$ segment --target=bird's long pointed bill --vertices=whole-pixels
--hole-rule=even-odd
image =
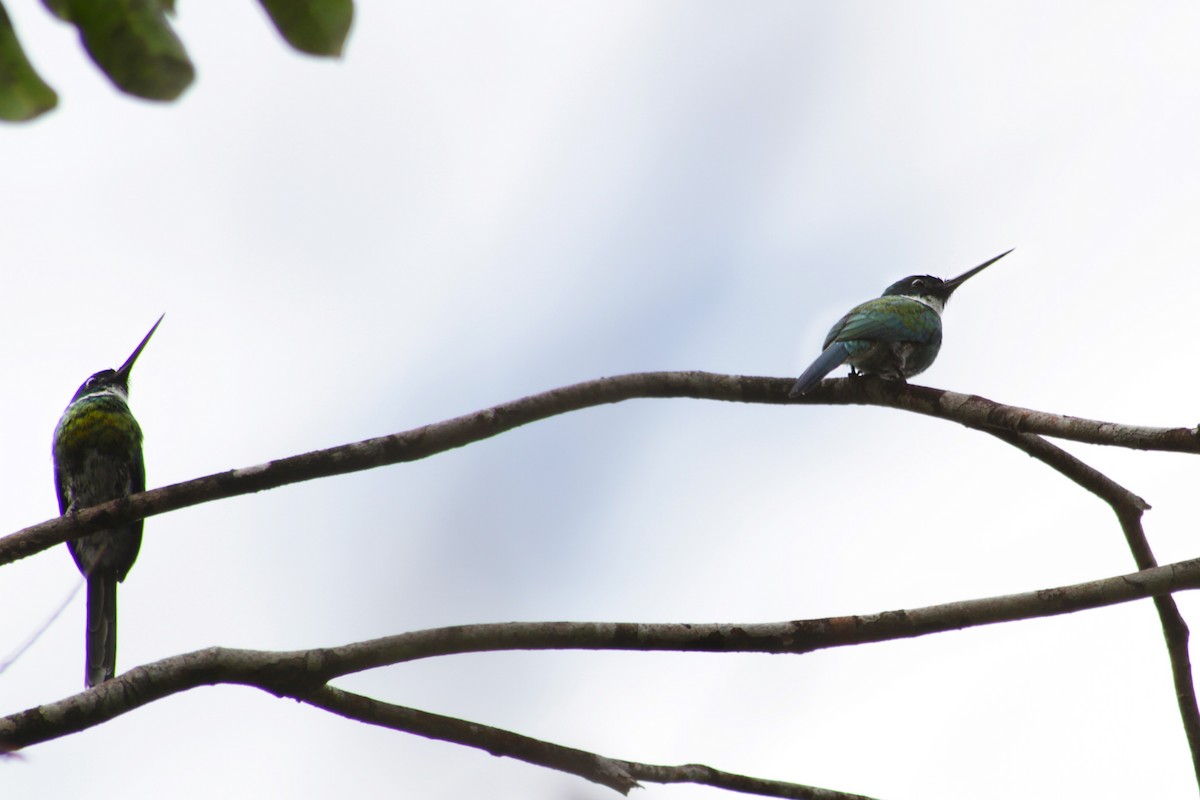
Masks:
[[[135,362],[157,328],[165,316],[165,313],[158,319],[133,352],[124,363],[116,372],[120,376],[127,379]]]
[[[968,279],[980,272],[989,266],[1012,252],[1016,248],[1013,248],[971,269],[957,277],[946,281],[944,285],[952,291],[956,289]]]

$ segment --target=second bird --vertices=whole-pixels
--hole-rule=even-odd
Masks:
[[[889,286],[882,296],[856,306],[833,326],[825,339],[823,352],[802,374],[789,392],[789,397],[797,397],[811,390],[832,370],[848,362],[854,372],[877,375],[891,380],[905,380],[926,370],[936,358],[942,341],[941,313],[950,295],[968,279],[1010,253],[1011,249],[954,278],[946,280],[927,275],[909,276]]]
[[[78,389],[55,428],[52,448],[56,488],[61,515],[69,513],[145,490],[145,479],[141,430],[128,405],[130,371],[161,321],[161,316],[121,367],[93,373]],[[77,566],[87,580],[86,686],[94,686],[114,677],[116,656],[116,583],[123,581],[137,557],[144,523],[140,520],[95,532],[67,543]]]

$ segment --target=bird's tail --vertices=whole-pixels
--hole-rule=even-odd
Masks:
[[[807,392],[814,387],[830,372],[846,361],[850,354],[843,342],[833,342],[822,353],[802,374],[789,392],[789,397],[794,398]]]
[[[117,580],[114,573],[99,573],[88,578],[87,595],[86,668],[85,682],[89,688],[113,677],[115,673],[117,613]]]

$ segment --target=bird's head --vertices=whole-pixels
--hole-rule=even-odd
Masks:
[[[154,324],[150,330],[122,366],[117,369],[105,369],[91,375],[79,388],[72,399],[72,403],[86,396],[107,393],[119,394],[124,400],[128,398],[129,387],[128,383],[131,370],[138,357],[163,319],[164,313]]]
[[[919,275],[909,276],[891,285],[884,291],[883,296],[909,296],[924,302],[940,311],[952,293],[967,280],[995,262],[1012,252],[1011,249],[948,281],[929,275]]]

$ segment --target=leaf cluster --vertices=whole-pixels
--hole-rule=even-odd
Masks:
[[[195,69],[169,19],[175,10],[175,0],[43,0],[43,4],[58,18],[74,26],[88,55],[118,89],[134,96],[157,101],[173,101],[194,81]],[[287,44],[299,51],[320,56],[340,56],[353,20],[353,0],[258,0]],[[0,121],[24,121],[33,119],[57,106],[57,93],[36,71],[22,46],[6,9],[0,2]]]

